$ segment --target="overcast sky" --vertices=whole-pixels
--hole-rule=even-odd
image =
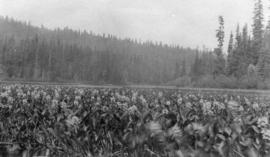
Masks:
[[[50,28],[63,27],[67,26],[71,28],[76,29],[92,31],[96,33],[109,33],[123,38],[128,37],[140,39],[143,41],[147,40],[160,41],[170,44],[176,44],[187,47],[201,47],[204,45],[209,48],[214,48],[216,45],[215,31],[218,26],[218,16],[223,14],[225,21],[226,40],[228,39],[230,31],[234,31],[238,22],[241,26],[248,22],[250,30],[252,21],[254,0],[0,0],[0,15],[13,17],[18,20],[29,21],[33,24],[38,26],[43,25]],[[269,3],[265,2],[264,13],[270,12],[267,8]]]

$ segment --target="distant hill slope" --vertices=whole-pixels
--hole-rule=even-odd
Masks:
[[[184,65],[187,71],[191,68],[197,50],[175,46],[170,46],[165,44],[154,42],[140,42],[134,39],[120,39],[110,35],[99,35],[92,33],[77,31],[72,30],[68,28],[51,30],[46,28],[33,26],[26,22],[22,22],[9,18],[0,17],[0,60],[9,78],[15,78],[28,80],[51,81],[73,81],[99,83],[102,82],[106,83],[121,84],[130,82],[135,83],[161,84],[177,78],[181,75],[181,69]]]

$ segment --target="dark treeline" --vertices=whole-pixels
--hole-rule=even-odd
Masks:
[[[228,46],[224,44],[225,33],[224,30],[224,23],[226,22],[222,16],[218,17],[219,26],[216,32],[217,46],[212,52],[206,49],[202,50],[186,48],[150,41],[144,42],[134,39],[121,39],[111,35],[101,35],[90,32],[82,31],[75,31],[68,28],[51,30],[44,27],[35,27],[28,23],[17,21],[11,18],[5,17],[0,17],[0,67],[5,79],[25,80],[29,81],[77,82],[99,84],[133,84],[170,85],[204,87],[229,88],[270,88],[270,21],[265,27],[263,24],[263,8],[261,0],[256,0],[254,9],[254,13],[252,29],[252,34],[250,35],[247,24],[242,28],[238,25],[235,32],[231,32]]]
[[[193,64],[196,50],[163,44],[161,43],[145,42],[129,39],[119,39],[111,35],[98,35],[84,31],[74,31],[68,28],[62,29],[50,30],[43,27],[35,27],[30,24],[17,21],[11,18],[7,18],[0,17],[0,53],[2,69],[6,74],[7,79],[17,79],[41,81],[58,81],[100,83],[125,84],[125,83],[144,84],[162,84],[175,79],[189,72],[192,62]]]

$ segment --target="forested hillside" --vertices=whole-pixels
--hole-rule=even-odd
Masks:
[[[262,0],[256,0],[254,4],[253,26],[244,25],[241,29],[240,25],[231,32],[228,45],[224,45],[225,36],[224,27],[226,20],[222,15],[217,18],[219,26],[216,31],[217,45],[214,50],[201,50],[181,47],[177,45],[168,45],[160,42],[152,41],[143,41],[136,39],[120,39],[115,36],[84,31],[76,31],[68,28],[51,30],[43,26],[39,27],[34,26],[26,22],[22,22],[6,17],[0,17],[0,64],[6,80],[14,79],[16,80],[66,82],[76,82],[96,84],[139,84],[162,85],[171,85],[195,87],[238,88],[244,88],[263,89],[270,88],[270,20],[264,27],[264,18]]]
[[[0,45],[1,63],[8,78],[13,78],[29,80],[50,81],[74,81],[96,83],[106,83],[121,84],[125,83],[146,84],[161,84],[175,79],[187,73],[190,69],[191,65],[194,61],[194,57],[197,50],[164,44],[155,42],[143,42],[131,39],[119,39],[111,35],[99,35],[92,33],[71,30],[67,28],[61,29],[50,30],[43,27],[35,27],[30,24],[17,21],[10,18],[6,18],[0,17]]]

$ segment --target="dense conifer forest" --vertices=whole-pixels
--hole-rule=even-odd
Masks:
[[[220,24],[216,31],[217,45],[214,50],[185,48],[177,45],[170,45],[154,41],[143,41],[136,39],[122,39],[112,35],[106,34],[95,34],[94,32],[78,31],[67,28],[59,29],[48,29],[43,26],[38,27],[32,25],[28,22],[23,22],[7,17],[0,17],[0,59],[1,69],[4,75],[2,79],[9,80],[43,81],[48,82],[75,82],[95,84],[139,84],[162,85],[170,85],[196,87],[237,88],[269,88],[270,68],[270,21],[265,27],[263,24],[264,19],[263,8],[261,0],[256,0],[254,7],[253,26],[244,25],[243,27],[238,26],[230,35],[230,39],[228,45],[224,45],[225,34],[224,29],[224,24],[227,20],[222,16],[217,17],[217,22]]]
[[[10,18],[2,18],[0,20],[0,32],[1,62],[7,74],[8,78],[20,78],[28,80],[53,81],[76,81],[98,83],[134,83],[161,84],[175,79],[183,75],[188,72],[195,55],[198,50],[159,43],[149,41],[143,42],[133,39],[120,39],[111,35],[100,35],[83,31],[75,31],[68,28],[51,30],[41,27],[35,27],[28,23],[20,22]]]

